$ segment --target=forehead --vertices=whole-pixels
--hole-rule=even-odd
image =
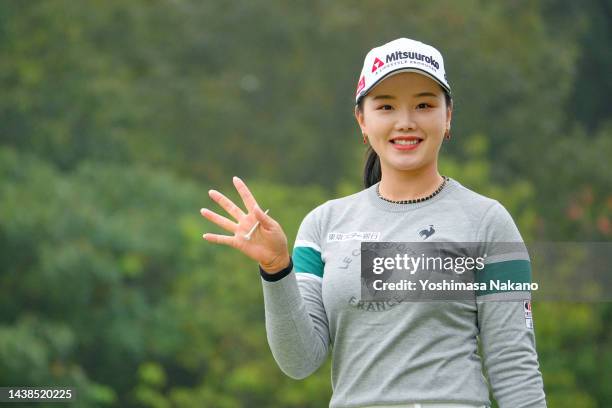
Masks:
[[[438,96],[442,96],[443,92],[439,84],[427,76],[412,72],[401,72],[403,73],[396,74],[384,79],[371,90],[368,96],[374,97],[374,96],[382,94],[391,95],[413,95],[425,92],[434,94]]]

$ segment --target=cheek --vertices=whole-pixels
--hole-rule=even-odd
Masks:
[[[368,128],[370,132],[374,135],[386,135],[393,127],[393,122],[388,120],[382,120],[373,120],[368,123]]]
[[[446,117],[443,115],[435,115],[435,117],[431,117],[427,120],[423,122],[423,128],[432,136],[438,136],[443,134],[446,128]]]

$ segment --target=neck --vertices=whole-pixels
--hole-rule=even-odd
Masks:
[[[435,167],[428,169],[418,170],[411,172],[387,172],[383,171],[379,188],[380,194],[387,199],[396,201],[403,200],[412,200],[428,196],[436,190],[444,180]]]

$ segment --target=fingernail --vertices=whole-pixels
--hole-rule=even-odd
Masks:
[[[200,210],[201,214],[205,214],[204,213],[206,210],[206,208],[201,208]]]
[[[202,235],[202,238],[206,239],[206,235],[208,235],[206,233]]]

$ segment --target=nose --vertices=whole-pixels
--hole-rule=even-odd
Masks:
[[[416,127],[416,123],[414,120],[414,115],[410,111],[410,109],[406,108],[404,109],[398,110],[397,118],[395,126],[398,131],[405,131],[414,130]]]

